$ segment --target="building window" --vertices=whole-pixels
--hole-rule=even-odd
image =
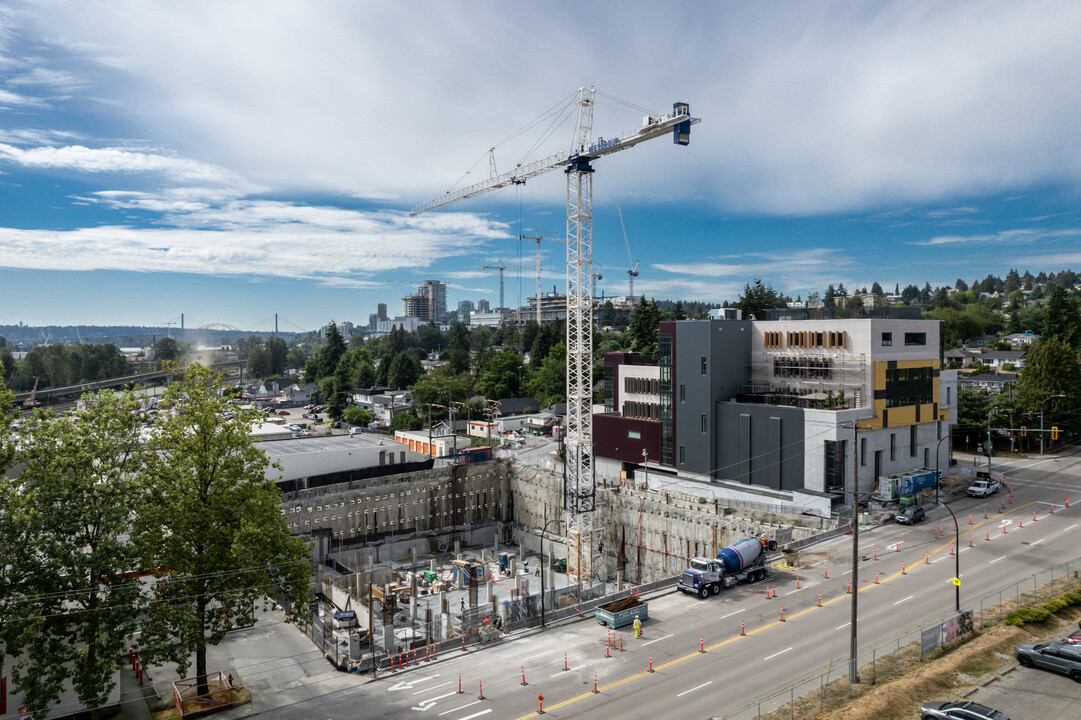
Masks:
[[[923,404],[933,403],[934,371],[931,367],[908,368],[886,369],[885,399],[887,408],[899,407]]]
[[[866,466],[867,444],[867,438],[860,438],[860,466]]]
[[[905,346],[922,346],[926,345],[926,333],[909,333],[905,332]]]
[[[679,393],[680,397],[680,401],[681,403],[686,401],[686,389],[684,384],[681,384]]]
[[[700,375],[707,375],[707,359],[704,355],[700,359]]]
[[[896,461],[896,433],[890,433],[890,461]]]
[[[634,440],[641,440],[641,433],[638,431],[632,431],[628,430],[627,433],[627,438]]]
[[[913,424],[910,428],[910,456],[915,457],[917,454],[917,432],[918,426]]]
[[[847,441],[843,440],[839,441],[825,440],[824,445],[824,478],[826,490],[830,492],[844,492],[846,466],[845,459]]]
[[[615,408],[614,399],[614,366],[610,363],[606,363],[604,367],[604,396],[605,412],[614,412]]]
[[[708,430],[707,425],[707,415],[703,414],[699,417],[701,417],[701,432],[705,433]]]
[[[658,344],[659,388],[660,402],[659,417],[661,425],[661,463],[671,466],[673,462],[673,390],[672,377],[673,355],[673,336],[669,334],[659,334]]]
[[[883,332],[881,335],[881,346],[892,346],[892,332]]]
[[[946,404],[951,406],[952,402],[952,387],[947,386],[946,391]]]
[[[679,449],[679,463],[684,465],[685,461],[685,446],[680,444]]]

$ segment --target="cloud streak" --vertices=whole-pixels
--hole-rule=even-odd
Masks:
[[[234,200],[215,207],[193,190],[185,197],[109,191],[89,199],[118,207],[158,210],[173,222],[172,227],[148,228],[115,225],[62,231],[0,228],[0,266],[54,271],[113,270],[308,280],[334,287],[374,287],[381,284],[380,274],[406,268],[424,269],[442,260],[476,253],[489,239],[506,237],[501,224],[460,213],[448,213],[428,221],[393,212],[365,212],[261,200]]]

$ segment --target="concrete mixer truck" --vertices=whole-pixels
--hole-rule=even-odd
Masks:
[[[701,598],[718,594],[722,587],[729,587],[740,581],[752,583],[765,578],[768,572],[766,564],[766,552],[776,550],[776,541],[770,540],[764,536],[760,539],[754,538],[742,539],[725,548],[713,559],[698,556],[692,559],[690,565],[681,575],[677,584],[678,589],[684,592],[697,594]]]

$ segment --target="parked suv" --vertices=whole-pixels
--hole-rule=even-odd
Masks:
[[[912,505],[896,515],[896,522],[902,524],[907,524],[911,525],[925,520],[925,512],[922,506],[916,505]]]
[[[1067,675],[1076,682],[1081,683],[1081,647],[1060,641],[1053,641],[1048,643],[1038,644],[1024,643],[1017,646],[1015,653],[1019,663],[1026,668],[1037,667],[1054,671]]]

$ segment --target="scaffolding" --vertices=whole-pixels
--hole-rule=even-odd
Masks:
[[[742,400],[778,405],[792,405],[797,407],[838,409],[867,407],[870,400],[867,389],[871,386],[866,355],[832,351],[794,353],[773,351],[762,351],[749,354],[747,372],[749,380],[741,388]]]

